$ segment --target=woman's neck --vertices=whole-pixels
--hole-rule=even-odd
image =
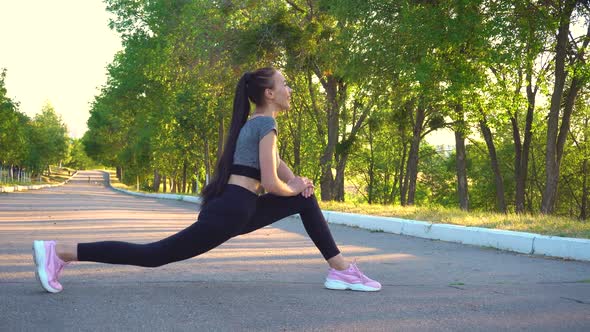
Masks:
[[[251,117],[258,116],[270,116],[274,118],[275,118],[278,111],[272,107],[266,106],[262,106],[264,107],[256,107],[254,111],[251,115]]]

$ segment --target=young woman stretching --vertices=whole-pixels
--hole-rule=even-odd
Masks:
[[[307,233],[328,263],[330,267],[324,284],[326,288],[339,290],[376,291],[381,290],[381,284],[365,276],[354,263],[346,262],[335,243],[313,193],[314,185],[310,180],[304,177],[295,176],[279,157],[276,145],[278,132],[275,118],[281,111],[289,109],[291,89],[287,85],[282,74],[273,68],[264,68],[242,75],[237,86],[230,130],[213,181],[202,190],[203,203],[197,221],[187,228],[167,238],[148,244],[137,244],[114,241],[88,243],[64,244],[53,241],[34,241],[33,254],[36,267],[36,276],[45,290],[52,293],[60,292],[63,288],[57,279],[64,266],[73,261],[86,261],[152,267],[156,267],[190,258],[209,251],[233,237],[251,232],[291,215],[299,213]],[[250,101],[256,105],[254,113],[250,116]],[[264,189],[267,193],[260,195]]]

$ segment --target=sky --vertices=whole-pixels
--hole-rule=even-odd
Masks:
[[[106,83],[107,75],[106,67],[113,59],[116,52],[122,50],[121,39],[117,33],[109,29],[108,24],[110,13],[106,12],[104,3],[100,0],[0,0],[0,29],[2,36],[0,55],[0,69],[7,68],[6,85],[9,98],[20,103],[19,110],[31,117],[40,112],[46,101],[51,104],[67,126],[71,137],[80,138],[87,129],[86,122],[89,117],[90,103],[99,92],[100,87]]]

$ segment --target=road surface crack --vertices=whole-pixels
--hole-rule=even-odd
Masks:
[[[560,297],[560,298],[576,302],[580,304],[585,304],[590,305],[590,303],[588,302],[587,302],[580,300],[572,298],[564,297]]]

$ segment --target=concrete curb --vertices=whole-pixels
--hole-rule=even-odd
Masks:
[[[377,232],[384,232],[442,241],[486,247],[526,254],[530,254],[585,261],[590,261],[590,240],[584,239],[539,235],[540,234],[455,225],[434,223],[396,218],[355,214],[322,210],[328,223],[338,224],[365,229]],[[200,204],[200,198],[192,196],[168,194],[150,194],[133,192],[111,187],[115,190],[133,195],[148,197],[180,200]],[[300,215],[294,215],[286,218],[300,220]],[[107,171],[108,183],[110,187],[110,175]]]
[[[31,190],[35,190],[53,187],[63,186],[63,185],[68,183],[78,172],[77,170],[75,173],[63,182],[62,183],[54,184],[38,185],[22,186],[18,185],[10,187],[1,187],[0,185],[0,193],[7,193],[21,191]]]

